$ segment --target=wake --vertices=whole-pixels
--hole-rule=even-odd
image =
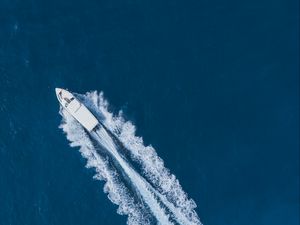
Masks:
[[[87,159],[87,168],[94,168],[96,172],[94,179],[105,180],[104,192],[108,194],[108,198],[115,204],[119,206],[117,211],[119,214],[128,216],[127,224],[191,224],[202,225],[195,211],[196,204],[193,200],[189,199],[186,194],[182,189],[177,179],[164,166],[162,159],[158,157],[153,147],[149,146],[144,146],[142,138],[135,136],[135,126],[130,122],[124,120],[121,111],[116,117],[108,110],[109,104],[103,97],[103,93],[91,92],[84,95],[76,95],[92,112],[103,125],[99,127],[89,135],[75,119],[62,109],[60,112],[63,117],[60,127],[65,133],[72,147],[80,147],[80,151],[83,157]]]

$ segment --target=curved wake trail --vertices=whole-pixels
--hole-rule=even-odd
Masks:
[[[103,144],[103,147],[107,148],[113,156],[118,162],[121,166],[122,168],[138,190],[142,196],[144,200],[149,206],[152,212],[157,219],[160,223],[161,224],[172,225],[170,224],[174,224],[169,221],[169,216],[165,214],[164,209],[162,209],[151,192],[150,192],[145,183],[139,176],[126,162],[119,154],[117,151],[115,146],[111,138],[104,129],[103,126],[95,131],[94,136],[98,139],[99,143]]]
[[[196,205],[194,201],[188,198],[174,175],[170,174],[169,170],[165,168],[162,159],[158,157],[153,147],[149,146],[145,147],[141,138],[135,136],[135,126],[130,122],[124,120],[121,111],[116,117],[108,110],[109,104],[103,97],[103,93],[91,92],[84,95],[76,95],[93,113],[106,128],[100,127],[89,135],[84,130],[67,112],[60,110],[63,117],[61,127],[66,134],[71,146],[74,147],[80,147],[80,151],[83,157],[87,159],[87,168],[95,168],[96,174],[93,178],[105,181],[104,192],[108,194],[108,198],[115,204],[119,205],[117,213],[128,216],[127,224],[191,224],[202,225],[194,209]],[[134,162],[140,169],[139,174],[130,163],[130,161]],[[95,145],[95,142],[102,147],[101,153]],[[125,151],[120,154],[119,143]]]

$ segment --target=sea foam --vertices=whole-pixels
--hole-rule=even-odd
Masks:
[[[177,178],[164,166],[164,162],[157,154],[155,150],[152,146],[145,146],[141,137],[137,137],[135,133],[136,129],[135,125],[131,122],[124,119],[122,110],[116,115],[109,111],[109,103],[104,97],[102,93],[95,92],[89,92],[84,95],[76,94],[76,97],[82,101],[111,133],[126,149],[128,153],[128,157],[138,165],[139,165],[141,174],[136,177],[143,177],[146,179],[141,178],[145,184],[146,189],[150,190],[156,197],[155,201],[161,202],[161,211],[165,213],[167,219],[170,215],[170,224],[201,224],[198,216],[195,211],[196,205],[194,201],[188,198],[187,194],[183,190]],[[151,219],[151,212],[151,206],[136,202],[131,191],[123,182],[118,171],[110,166],[106,157],[102,157],[97,151],[93,143],[93,139],[84,130],[68,113],[61,109],[61,115],[64,117],[60,126],[66,134],[68,141],[69,139],[71,147],[79,147],[82,156],[87,159],[87,167],[95,169],[96,173],[94,179],[105,180],[104,192],[108,194],[108,198],[115,204],[119,206],[117,212],[123,215],[128,215],[127,224],[153,224],[153,219]],[[165,220],[160,220],[156,217],[157,223],[166,224]],[[137,190],[141,192],[146,190]]]

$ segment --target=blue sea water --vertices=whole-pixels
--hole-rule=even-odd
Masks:
[[[0,224],[36,224],[40,225],[67,224],[104,224],[109,225],[126,223],[126,217],[116,214],[116,206],[111,203],[102,191],[103,183],[92,179],[94,172],[85,168],[86,161],[71,147],[59,127],[61,116],[53,88],[63,87],[81,94],[91,90],[103,91],[110,103],[112,112],[123,110],[126,118],[134,122],[138,135],[143,137],[146,144],[152,144],[169,169],[176,175],[184,189],[198,205],[196,210],[203,224],[224,225],[278,225],[286,224],[295,225],[299,223],[299,8],[298,1],[269,0],[253,1],[120,1],[70,1],[0,0]]]

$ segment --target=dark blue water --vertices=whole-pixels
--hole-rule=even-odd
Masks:
[[[54,87],[62,87],[81,93],[91,90],[102,90],[113,106],[112,111],[125,110],[125,116],[136,123],[138,135],[142,136],[147,144],[152,144],[167,166],[179,179],[183,188],[198,204],[197,213],[205,225],[280,225],[284,224],[295,225],[299,222],[299,65],[298,2],[280,0],[224,1],[71,1],[0,0],[0,189],[0,224],[46,225],[63,224],[83,225],[106,224],[126,224],[126,218],[116,214],[116,206],[111,203],[102,191],[103,183],[92,179],[93,171],[85,168],[85,161],[76,150],[70,148],[64,135],[58,127],[62,118],[58,113],[59,106],[54,93]]]

